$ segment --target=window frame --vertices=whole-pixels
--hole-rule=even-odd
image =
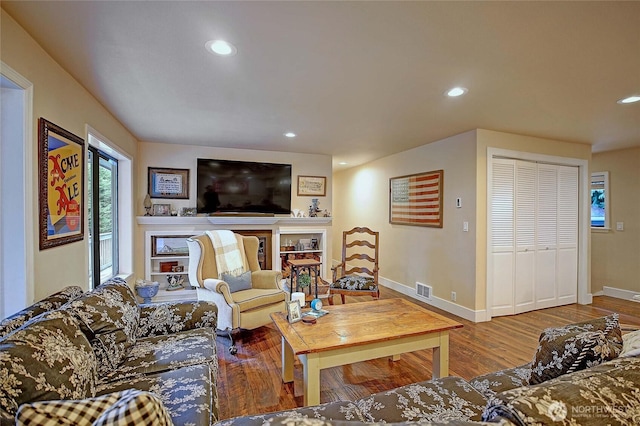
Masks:
[[[119,195],[118,184],[119,174],[118,170],[119,166],[118,160],[99,149],[93,146],[88,146],[90,154],[87,161],[91,161],[91,188],[92,194],[91,198],[92,204],[90,223],[91,227],[90,232],[93,237],[90,258],[91,281],[90,286],[95,288],[107,279],[119,275],[119,223],[118,203]],[[111,182],[112,206],[112,264],[111,268],[113,273],[104,280],[101,279],[100,260],[100,224],[98,219],[100,215],[99,198],[96,194],[100,192],[99,181],[100,168],[106,163],[109,165],[113,173]],[[98,270],[96,274],[96,266],[98,266]]]
[[[118,252],[113,255],[118,257],[118,266],[119,270],[115,271],[117,276],[127,281],[132,280],[135,260],[134,247],[134,233],[133,181],[133,157],[122,148],[114,143],[90,125],[86,124],[86,134],[87,146],[92,146],[112,157],[118,161],[117,195],[118,199],[117,213],[118,231]],[[88,252],[87,265],[87,281],[90,288],[94,284],[89,281],[91,264],[89,264],[92,254]]]
[[[590,226],[592,231],[607,231],[611,229],[610,215],[611,205],[611,194],[609,180],[609,171],[599,171],[597,172],[592,172],[590,179],[590,189],[589,194],[591,199],[592,194],[591,193],[594,189],[594,183],[597,183],[597,189],[602,188],[604,192],[604,221],[602,226],[593,226],[593,217],[590,213]]]

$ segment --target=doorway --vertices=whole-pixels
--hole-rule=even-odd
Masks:
[[[3,213],[0,217],[0,319],[8,316],[31,304],[33,300],[33,230],[34,222],[32,172],[33,157],[32,140],[32,84],[2,62],[2,74],[0,74],[0,97],[1,101],[0,116],[0,209]]]

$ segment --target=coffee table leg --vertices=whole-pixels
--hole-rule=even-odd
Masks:
[[[309,354],[305,355],[300,355],[299,357],[303,365],[304,396],[303,405],[306,406],[316,405],[320,403],[320,376],[319,359],[317,354]]]
[[[433,349],[433,367],[432,378],[439,378],[449,376],[449,332],[442,332],[440,336],[440,346]]]
[[[294,355],[292,349],[283,336],[282,339],[281,348],[282,364],[282,379],[284,383],[288,383],[294,381]]]

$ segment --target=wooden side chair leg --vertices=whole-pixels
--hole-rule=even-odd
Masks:
[[[346,303],[345,296],[344,294],[339,295],[341,296],[342,305],[343,304],[345,304]]]

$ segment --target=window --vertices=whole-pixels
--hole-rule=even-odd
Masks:
[[[89,145],[88,175],[89,187],[89,213],[90,281],[93,287],[118,274],[118,206],[118,161],[95,147]]]
[[[113,276],[119,276],[129,281],[132,277],[134,257],[133,251],[134,233],[132,219],[134,215],[132,178],[133,174],[132,159],[128,153],[87,124],[87,138],[89,149],[88,179],[89,239],[89,263],[88,267],[89,287],[93,288]]]
[[[591,175],[591,186],[590,190],[591,202],[591,228],[609,229],[610,227],[609,217],[610,203],[609,178],[609,172],[593,172]]]

